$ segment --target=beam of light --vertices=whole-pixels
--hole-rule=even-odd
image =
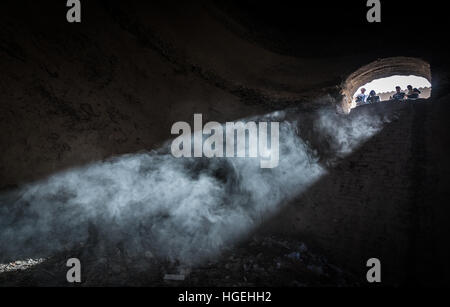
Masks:
[[[295,119],[295,111],[283,111],[261,116],[262,121],[280,121],[280,161],[278,167],[271,169],[260,169],[259,159],[243,158],[199,158],[177,159],[170,155],[169,144],[157,151],[119,156],[105,162],[99,162],[63,172],[0,196],[0,260],[48,256],[60,251],[69,249],[89,239],[92,225],[98,230],[101,244],[122,244],[130,254],[143,254],[149,250],[156,256],[188,264],[195,264],[231,246],[278,211],[290,200],[303,192],[325,174],[326,170],[319,162],[319,154],[304,141]],[[336,156],[346,156],[380,130],[386,121],[386,117],[365,114],[349,117],[336,114],[335,110],[327,109],[316,113],[312,129],[317,136],[325,140]]]

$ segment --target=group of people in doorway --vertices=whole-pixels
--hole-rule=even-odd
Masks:
[[[414,88],[410,85],[407,86],[407,91],[405,92],[402,91],[400,86],[396,86],[396,91],[394,95],[390,96],[390,100],[399,101],[410,99],[418,99],[421,93],[420,89]],[[373,89],[370,92],[368,96],[366,93],[366,89],[362,88],[360,93],[356,97],[356,104],[359,105],[367,103],[373,103],[380,102],[380,98]]]

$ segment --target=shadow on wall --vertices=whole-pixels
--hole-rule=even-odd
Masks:
[[[431,97],[432,89],[431,87],[425,87],[427,88],[419,87],[421,88],[417,88],[421,91],[420,98],[425,99],[427,99]],[[384,92],[377,94],[380,96],[380,100],[382,101],[386,101],[390,100],[390,96],[391,97],[397,92],[393,91],[389,91],[391,92]]]

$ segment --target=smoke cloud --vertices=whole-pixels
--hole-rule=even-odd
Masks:
[[[232,245],[279,210],[287,202],[304,191],[327,172],[320,162],[320,153],[302,138],[302,132],[297,123],[298,111],[290,110],[261,116],[259,121],[280,121],[280,159],[278,167],[271,169],[260,169],[259,159],[245,158],[174,158],[170,153],[169,144],[156,151],[116,157],[108,161],[95,163],[66,171],[0,196],[0,261],[17,259],[23,257],[42,257],[77,245],[90,239],[93,226],[99,234],[99,244],[123,244],[129,253],[140,254],[150,250],[155,256],[190,264],[194,264],[218,253]],[[314,133],[336,156],[344,156],[381,129],[386,120],[377,115],[345,116],[336,114],[335,110],[326,109],[314,113]]]

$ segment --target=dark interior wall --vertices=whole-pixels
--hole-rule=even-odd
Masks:
[[[445,157],[449,144],[444,135],[448,128],[444,119],[449,113],[448,96],[409,104],[385,103],[356,108],[351,113],[372,112],[382,112],[388,114],[396,114],[396,119],[385,126],[381,132],[365,143],[353,153],[329,170],[327,174],[303,195],[287,207],[262,230],[307,238],[308,243],[321,249],[335,261],[352,270],[365,281],[365,261],[374,257],[382,260],[384,282],[391,285],[445,285],[449,283],[448,276],[450,268],[447,262],[450,252],[448,245],[444,243],[450,231],[448,220],[450,212],[447,201],[449,180],[448,173],[449,166]]]
[[[447,216],[448,136],[448,54],[442,43],[444,18],[422,6],[419,19],[397,18],[410,6],[409,1],[383,3],[384,21],[379,25],[368,24],[364,21],[366,8],[362,3],[302,4],[299,9],[288,3],[280,4],[266,1],[156,2],[83,1],[83,22],[79,25],[66,23],[64,2],[11,1],[2,3],[0,11],[0,148],[0,187],[5,188],[40,179],[57,171],[122,154],[155,148],[170,137],[170,126],[177,121],[191,121],[193,113],[203,113],[204,120],[223,122],[290,106],[300,106],[306,111],[321,107],[315,98],[330,94],[339,100],[340,85],[355,70],[379,58],[394,56],[411,56],[423,59],[431,65],[434,97],[427,103],[391,107],[400,117],[333,170],[326,177],[272,221],[271,230],[291,235],[302,236],[337,261],[355,270],[360,270],[360,262],[378,255],[386,261],[392,283],[417,281],[426,284],[448,282]],[[421,37],[422,45],[410,44],[409,36]]]
[[[366,8],[360,4],[331,5],[323,6],[306,4],[296,7],[291,3],[254,2],[164,1],[90,1],[83,3],[83,23],[70,25],[65,19],[66,11],[65,2],[3,2],[0,52],[2,107],[0,126],[2,151],[0,186],[9,186],[37,179],[58,170],[119,154],[151,149],[170,137],[170,126],[177,121],[190,119],[195,112],[202,112],[206,120],[225,121],[295,105],[308,109],[318,107],[316,98],[330,93],[339,99],[340,85],[352,71],[382,56],[410,55],[421,57],[444,68],[441,55],[445,50],[431,46],[410,47],[403,43],[395,43],[396,35],[391,35],[391,26],[399,26],[398,32],[408,29],[422,36],[430,16],[424,14],[420,28],[411,22],[392,19],[392,7],[381,25],[369,25],[364,21]],[[370,29],[371,39],[366,35],[354,45],[348,43]],[[373,36],[377,39],[376,47],[370,43]],[[440,31],[434,22],[433,31]],[[359,18],[345,18],[353,15]]]

